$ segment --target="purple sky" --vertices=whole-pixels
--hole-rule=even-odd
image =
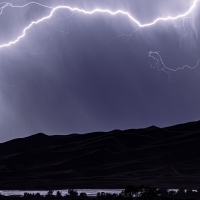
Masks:
[[[21,41],[9,47],[0,49],[0,142],[41,132],[51,135],[59,134],[82,133],[97,131],[108,131],[114,129],[124,129],[145,127],[153,125],[161,127],[200,119],[200,66],[195,66],[200,58],[199,17],[200,2],[194,11],[185,18],[174,21],[160,22],[153,26],[139,29],[137,25],[125,16],[120,15],[114,16],[99,13],[92,15],[87,15],[62,9],[56,12],[52,18],[32,27]],[[88,10],[96,8],[109,9],[113,11],[120,9],[128,12],[142,23],[148,23],[158,17],[175,16],[187,11],[192,4],[194,0],[134,0],[74,0],[62,1],[49,0],[44,2],[49,6],[67,5]],[[33,21],[49,14],[51,10],[37,5],[33,5],[22,8],[5,8],[0,16],[0,45],[13,40],[22,33],[23,29]],[[8,1],[14,5],[23,5],[30,1],[15,1]],[[197,68],[172,71],[185,65]],[[158,53],[151,54],[155,59],[148,56],[151,51]]]

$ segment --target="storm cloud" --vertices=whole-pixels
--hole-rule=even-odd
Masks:
[[[25,37],[12,46],[0,49],[0,142],[18,137],[22,137],[41,132],[51,135],[77,133],[84,133],[94,131],[108,131],[114,129],[140,128],[154,125],[162,127],[190,121],[199,120],[200,106],[200,66],[197,65],[200,58],[199,51],[200,40],[199,36],[200,28],[198,22],[200,18],[199,11],[200,7],[199,2],[196,8],[187,17],[173,21],[162,21],[151,27],[140,28],[132,21],[125,16],[121,15],[112,16],[108,14],[97,13],[92,15],[88,15],[64,9],[57,10],[52,18],[33,26],[27,33]],[[56,1],[37,1],[49,6],[67,5],[87,10],[91,10],[96,8],[107,9],[114,11],[120,9],[128,12],[142,23],[149,23],[158,17],[175,16],[187,11],[192,4],[193,0],[134,0],[94,0]],[[15,8],[9,7],[5,8],[0,16],[0,44],[6,43],[15,39],[21,34],[23,29],[32,22],[50,14],[51,9],[34,4],[22,8]],[[16,1],[8,1],[14,5],[23,5],[31,1]],[[186,65],[194,69],[187,68],[176,70]],[[148,56],[152,50],[154,58]]]

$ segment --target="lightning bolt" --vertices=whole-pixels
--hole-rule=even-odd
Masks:
[[[35,2],[30,2],[24,5],[20,6],[15,6],[10,3],[8,3],[4,2],[0,4],[5,4],[1,7],[0,8],[0,14],[2,14],[4,9],[7,7],[18,8],[22,8],[27,6],[31,4],[36,4],[40,6],[42,6],[46,8],[52,9],[49,15],[42,18],[36,21],[32,21],[28,26],[24,28],[21,35],[19,36],[14,40],[9,42],[9,43],[2,44],[1,43],[0,48],[8,47],[15,44],[20,41],[23,37],[25,37],[27,32],[32,26],[40,23],[46,20],[51,18],[56,11],[62,9],[66,9],[75,12],[75,11],[78,12],[85,14],[90,15],[97,13],[103,13],[112,15],[116,15],[120,14],[125,16],[135,23],[138,27],[142,28],[152,26],[156,24],[160,21],[164,21],[175,20],[186,17],[188,15],[195,9],[197,4],[200,0],[194,0],[193,4],[191,6],[188,10],[188,11],[184,13],[173,17],[174,16],[170,16],[163,18],[158,18],[153,21],[149,23],[143,24],[141,23],[136,19],[129,13],[125,11],[121,10],[118,10],[114,12],[110,10],[104,9],[106,10],[100,9],[95,9],[91,11],[88,11],[83,9],[75,8],[68,6],[60,6],[54,7],[46,6],[42,4]]]
[[[192,67],[188,65],[185,65],[181,67],[174,69],[172,69],[168,67],[165,66],[167,65],[165,65],[163,60],[160,54],[158,53],[160,52],[156,52],[150,51],[149,53],[149,57],[154,58],[152,59],[156,60],[156,66],[158,70],[161,70],[171,72],[169,71],[173,72],[177,72],[175,71],[186,69],[184,68],[194,69],[199,65],[200,61],[200,58],[197,62],[196,65]],[[161,67],[159,63],[162,63],[160,64],[164,67]],[[158,58],[155,57],[157,56]]]
[[[160,56],[160,52],[156,52],[150,51],[149,53],[149,57],[153,59],[154,61],[155,59],[155,64],[153,67],[151,63],[150,62],[152,68],[157,68],[158,71],[163,71],[163,72],[168,74],[169,80],[170,82],[171,78],[171,73],[174,72],[178,71],[179,70],[185,70],[183,69],[187,68],[191,70],[195,69],[200,63],[200,59],[197,61],[195,66],[184,65],[184,66],[176,68],[177,69],[172,69],[166,66],[163,60],[161,54]]]

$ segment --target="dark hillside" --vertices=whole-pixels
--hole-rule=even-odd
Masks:
[[[144,129],[120,130],[116,130],[109,132],[98,132],[79,135],[75,134],[63,136],[48,136],[41,133],[25,138],[17,139],[0,144],[0,189],[50,189],[79,188],[124,188],[127,184],[140,185],[147,185],[156,187],[177,188],[199,188],[200,184],[200,122],[194,122],[190,123],[164,128],[159,128],[154,126]]]

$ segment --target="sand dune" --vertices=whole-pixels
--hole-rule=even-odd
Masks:
[[[200,172],[200,122],[194,122],[165,128],[151,127],[144,129],[135,129],[122,131],[116,130],[109,132],[98,132],[79,135],[75,134],[64,136],[48,136],[41,133],[21,139],[17,139],[0,144],[0,189],[54,189],[77,188],[123,188],[129,184],[139,185],[143,184],[151,186],[173,188],[199,188]]]

